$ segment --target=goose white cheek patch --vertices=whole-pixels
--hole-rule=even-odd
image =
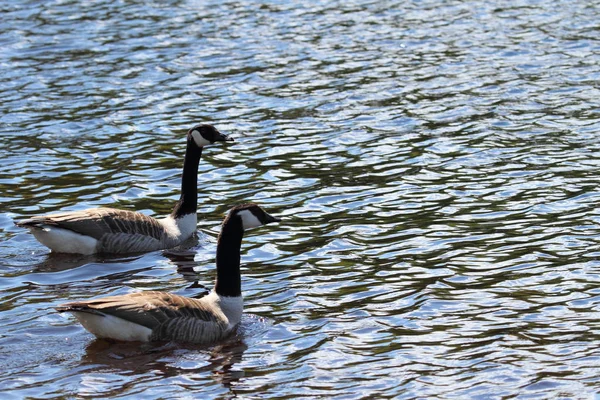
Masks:
[[[238,215],[242,218],[242,223],[244,230],[251,228],[257,227],[263,225],[259,219],[251,212],[248,210],[242,210],[238,212]]]
[[[197,146],[201,147],[212,144],[210,142],[202,136],[198,130],[193,130],[191,135],[195,142]]]

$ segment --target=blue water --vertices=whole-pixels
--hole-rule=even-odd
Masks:
[[[6,2],[0,5],[0,278],[0,389],[3,398],[350,398],[551,398],[590,399],[600,391],[600,218],[598,181],[600,141],[600,9],[595,1],[535,1],[289,2],[152,2],[99,0],[91,2],[51,1]],[[247,233],[243,245],[245,315],[236,335],[214,346],[168,344],[113,344],[95,339],[71,317],[55,313],[52,307],[66,301],[156,288],[196,297],[213,287],[216,235],[228,208],[247,200],[257,202],[284,221]],[[40,213],[107,205],[157,216],[168,214],[178,197],[185,131],[195,123],[211,123],[237,140],[232,145],[207,148],[200,161],[198,238],[177,249],[134,256],[88,257],[53,255],[12,221]]]

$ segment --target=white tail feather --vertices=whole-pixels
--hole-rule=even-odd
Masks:
[[[117,317],[109,315],[100,315],[83,312],[70,311],[77,318],[84,328],[99,338],[109,338],[124,341],[149,341],[152,330],[141,325],[133,323]]]
[[[30,228],[31,232],[38,241],[55,252],[64,253],[73,253],[89,255],[96,252],[97,240],[91,237],[76,233],[69,230],[51,226],[45,225],[41,229],[37,228]]]

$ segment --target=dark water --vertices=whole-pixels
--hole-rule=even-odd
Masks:
[[[0,353],[2,398],[316,398],[597,398],[600,391],[600,194],[600,7],[596,1],[411,1],[278,2],[29,1],[0,3]],[[248,233],[243,250],[246,315],[237,335],[216,346],[110,344],[95,339],[72,319],[52,312],[52,307],[65,301],[154,288],[195,296],[212,287],[215,241],[221,219],[232,205],[253,200],[286,220]],[[207,147],[200,165],[199,239],[178,250],[115,258],[53,256],[12,220],[40,213],[104,205],[167,215],[178,196],[185,130],[198,122],[209,122],[236,138],[235,145]]]

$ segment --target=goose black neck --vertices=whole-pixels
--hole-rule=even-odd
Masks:
[[[221,232],[218,239],[216,260],[217,274],[215,285],[215,292],[219,295],[224,296],[237,297],[241,296],[241,285],[240,258],[241,244],[244,232],[241,219],[236,216],[231,218],[227,218],[223,224]]]
[[[179,200],[176,204],[171,214],[175,218],[179,218],[189,214],[196,213],[197,209],[197,179],[199,162],[202,152],[202,147],[198,147],[192,142],[193,138],[188,138],[186,151],[185,155],[182,175],[181,196]]]

